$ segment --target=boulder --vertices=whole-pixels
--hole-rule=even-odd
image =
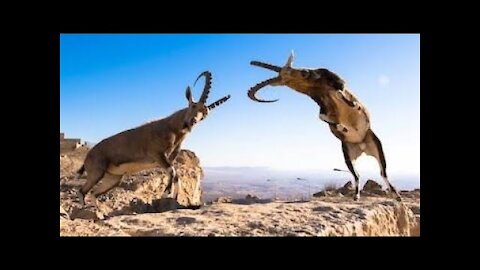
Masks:
[[[381,185],[374,181],[369,179],[365,184],[362,190],[367,195],[371,194],[380,195],[385,195],[388,193],[384,190],[383,190]]]
[[[192,151],[182,150],[179,154],[174,164],[178,176],[181,182],[181,188],[178,194],[178,200],[176,204],[169,199],[161,199],[167,186],[169,179],[165,169],[155,169],[142,171],[137,173],[124,176],[119,186],[100,196],[98,199],[102,207],[102,212],[109,217],[126,214],[153,212],[161,212],[179,208],[183,208],[196,209],[203,205],[201,198],[202,191],[201,184],[204,174],[200,165],[200,161]],[[83,162],[87,151],[78,152],[73,151],[62,155],[65,156],[60,158],[61,169],[60,170],[60,190],[61,204],[67,211],[60,216],[83,219],[98,219],[98,211],[93,207],[82,207],[79,203],[76,192],[86,180],[85,176],[81,179],[76,179],[74,175]],[[88,198],[90,194],[85,197],[87,206],[92,204],[92,200]]]
[[[219,197],[212,201],[212,203],[231,203],[233,199],[231,198],[233,197],[229,197],[221,196],[223,197]]]
[[[354,191],[354,189],[351,181],[349,181],[345,183],[343,187],[342,187],[337,190],[338,192],[339,193],[345,196],[349,195],[353,195]]]

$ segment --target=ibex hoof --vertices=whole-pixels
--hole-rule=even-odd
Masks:
[[[358,201],[360,199],[360,195],[359,194],[355,194],[357,195],[354,195],[353,199],[354,201]]]

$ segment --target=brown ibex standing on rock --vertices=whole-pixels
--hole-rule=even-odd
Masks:
[[[186,90],[186,97],[188,101],[188,107],[180,110],[165,118],[147,123],[136,128],[124,131],[101,141],[88,152],[83,165],[78,172],[79,177],[86,171],[87,175],[87,181],[79,191],[80,204],[85,205],[84,197],[101,179],[101,183],[92,190],[95,204],[98,208],[96,199],[99,195],[104,194],[120,183],[122,176],[127,173],[133,173],[143,170],[158,167],[167,169],[170,179],[164,194],[170,191],[170,196],[176,200],[180,186],[180,182],[173,167],[173,163],[180,151],[182,142],[195,125],[206,118],[210,110],[228,100],[230,95],[224,97],[209,105],[205,105],[211,86],[211,72],[205,71],[198,76],[196,82],[204,75],[206,81],[202,94],[198,102],[193,101],[190,86]],[[176,194],[173,183],[176,183]]]
[[[355,191],[354,200],[358,200],[360,196],[359,187],[359,175],[354,167],[355,160],[363,153],[375,157],[379,163],[381,175],[388,186],[390,191],[396,194],[397,200],[401,200],[400,196],[394,187],[388,180],[386,170],[386,162],[381,142],[371,129],[370,124],[369,114],[367,110],[361,103],[350,91],[345,88],[345,82],[336,74],[326,69],[321,69],[292,68],[293,56],[293,51],[284,67],[280,67],[252,60],[251,64],[278,72],[278,76],[264,81],[251,88],[248,92],[248,96],[253,100],[259,102],[274,102],[278,100],[262,100],[257,98],[256,94],[258,90],[268,85],[277,86],[287,86],[298,92],[307,95],[315,101],[320,107],[320,111],[319,118],[328,123],[331,131],[342,143],[342,148],[346,164],[355,179]]]

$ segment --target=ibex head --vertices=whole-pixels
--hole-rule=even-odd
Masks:
[[[278,72],[278,76],[264,81],[251,88],[248,92],[248,96],[253,100],[259,102],[277,102],[278,100],[261,100],[256,97],[256,92],[267,85],[276,86],[287,86],[297,91],[307,95],[310,95],[311,90],[315,89],[320,91],[325,90],[325,91],[332,90],[343,90],[345,82],[336,74],[326,69],[317,69],[293,68],[292,65],[294,58],[293,50],[286,63],[283,67],[280,67],[257,61],[253,61],[249,64],[272,70]]]
[[[210,72],[206,71],[198,76],[194,84],[194,86],[200,77],[205,76],[205,84],[204,89],[200,98],[198,102],[195,102],[192,96],[191,90],[189,86],[187,87],[186,92],[186,97],[189,104],[185,116],[184,123],[183,127],[191,131],[194,125],[206,118],[210,110],[223,103],[230,98],[230,94],[216,101],[209,105],[205,105],[209,92],[210,92],[212,76]]]

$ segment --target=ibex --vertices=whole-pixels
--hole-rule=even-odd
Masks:
[[[248,96],[253,100],[259,102],[277,102],[278,100],[262,100],[257,98],[256,94],[258,90],[268,85],[275,86],[286,86],[311,98],[320,106],[320,111],[319,118],[328,124],[332,133],[342,142],[342,148],[345,161],[348,168],[353,175],[355,180],[355,189],[354,200],[358,200],[360,196],[359,189],[359,175],[354,166],[356,159],[363,153],[375,157],[379,163],[381,175],[389,188],[390,191],[394,193],[398,200],[402,199],[394,187],[389,181],[387,177],[385,156],[379,139],[372,130],[370,126],[370,117],[368,112],[364,105],[345,87],[345,81],[336,74],[324,68],[317,69],[297,68],[292,68],[293,57],[293,50],[284,67],[280,67],[252,60],[251,65],[262,67],[280,73],[277,77],[269,79],[257,84],[248,91]]]
[[[85,205],[84,197],[101,179],[101,183],[92,190],[95,206],[98,207],[96,198],[100,195],[106,193],[120,183],[122,176],[127,173],[133,173],[143,170],[158,167],[166,169],[170,177],[164,195],[168,192],[170,196],[176,200],[181,185],[174,168],[173,163],[180,151],[182,142],[195,125],[206,118],[210,110],[230,99],[230,94],[207,106],[205,104],[210,91],[212,75],[206,70],[198,76],[195,83],[203,76],[205,77],[205,85],[198,103],[193,100],[190,86],[186,90],[186,97],[189,106],[180,110],[165,118],[147,123],[139,127],[127,130],[105,139],[98,143],[88,152],[83,165],[78,171],[78,177],[86,171],[87,175],[87,181],[79,190],[80,204]],[[171,183],[175,183],[177,192],[175,194],[175,187]]]

